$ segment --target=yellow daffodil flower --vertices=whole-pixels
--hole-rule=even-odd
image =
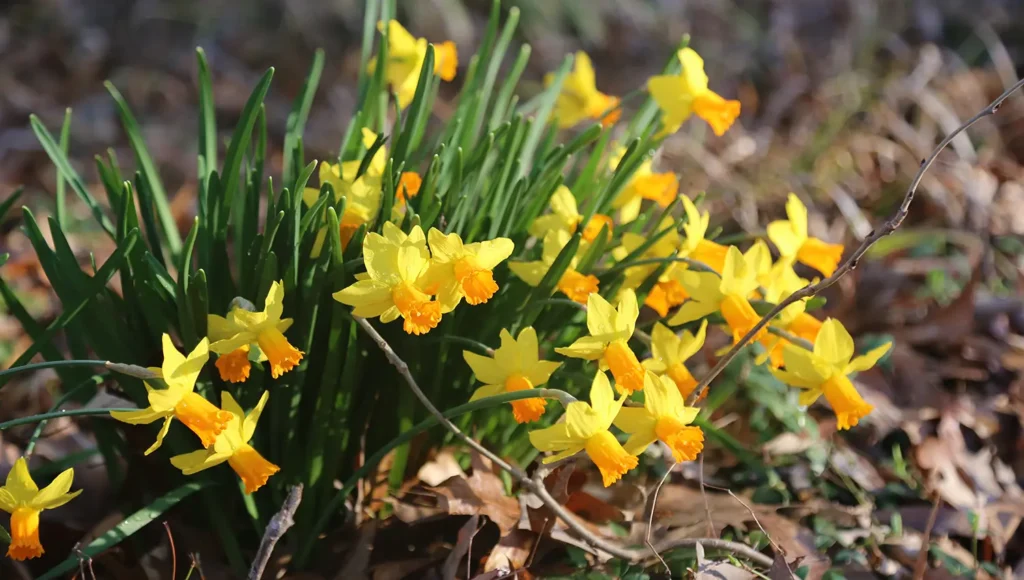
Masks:
[[[185,475],[191,475],[227,461],[244,483],[246,493],[251,494],[264,485],[271,476],[279,471],[279,467],[265,459],[259,452],[249,445],[261,413],[269,397],[269,392],[264,392],[255,408],[247,415],[228,391],[222,391],[222,406],[231,416],[228,426],[218,437],[210,448],[172,457],[170,462]]]
[[[17,459],[7,477],[5,485],[0,488],[0,509],[11,514],[11,541],[7,553],[8,557],[19,561],[43,556],[44,551],[39,538],[39,519],[41,511],[62,506],[80,494],[81,490],[69,493],[74,477],[74,470],[70,468],[59,474],[51,483],[40,491],[29,472],[26,459],[22,457]]]
[[[677,313],[667,323],[673,326],[700,319],[716,311],[721,312],[733,334],[735,343],[760,321],[760,317],[749,303],[749,297],[757,290],[756,272],[746,263],[742,254],[734,247],[729,247],[721,277],[711,272],[686,272],[683,278],[683,284],[691,299],[681,306]],[[760,338],[767,331],[763,328],[754,339]]]
[[[598,294],[594,293],[589,296],[587,304],[587,325],[590,335],[581,337],[568,347],[555,348],[556,352],[569,357],[600,361],[602,368],[610,369],[620,392],[628,394],[643,388],[644,370],[636,356],[628,345],[628,341],[633,335],[639,311],[635,293],[629,288],[621,293],[617,308],[613,308],[611,304]]]
[[[798,276],[792,267],[792,262],[782,258],[769,268],[769,272],[761,277],[761,283],[765,290],[765,301],[776,305],[795,291],[805,286],[808,282]],[[821,322],[805,312],[806,302],[802,300],[789,305],[771,322],[771,326],[791,333],[813,343],[821,326]],[[765,335],[758,340],[766,349],[766,353],[757,359],[758,364],[762,364],[765,360],[769,360],[773,368],[780,368],[784,363],[783,351],[790,341],[776,335]]]
[[[700,212],[688,197],[680,197],[688,220],[683,226],[684,238],[680,246],[679,257],[686,257],[705,264],[716,272],[722,272],[729,248],[705,239],[709,227],[710,217],[709,212]]]
[[[505,329],[501,329],[501,346],[495,350],[492,357],[483,356],[469,351],[463,351],[463,357],[478,379],[485,384],[474,392],[470,401],[499,394],[534,389],[546,383],[554,371],[559,367],[560,363],[542,360],[538,356],[538,340],[535,330],[531,327],[526,327],[520,333],[517,340]],[[511,402],[514,418],[519,424],[539,420],[545,411],[546,400],[542,398],[531,398]]]
[[[236,305],[228,314],[227,318],[217,315],[208,315],[208,327],[211,351],[219,355],[215,364],[223,380],[234,383],[246,381],[250,373],[249,353],[254,345],[259,347],[258,361],[270,361],[272,378],[277,378],[296,367],[303,358],[303,353],[293,346],[283,334],[294,321],[290,318],[282,319],[284,291],[283,282],[275,281],[271,286],[261,312],[253,312]]]
[[[620,102],[617,97],[607,95],[597,90],[594,70],[590,58],[585,52],[576,51],[573,71],[564,79],[561,91],[555,103],[555,116],[560,128],[568,128],[588,119],[599,120],[606,127],[615,123],[621,115],[621,110],[617,108]],[[544,78],[545,89],[554,82],[554,73],[549,73]]]
[[[613,425],[631,435],[623,447],[630,455],[639,455],[653,442],[660,440],[668,446],[676,462],[691,461],[697,457],[703,448],[704,437],[701,428],[690,425],[697,416],[699,409],[685,405],[684,398],[668,376],[659,377],[650,372],[645,375],[644,407],[624,407],[620,409]]]
[[[784,349],[785,370],[771,370],[776,377],[788,384],[805,390],[800,395],[799,401],[801,405],[810,405],[823,394],[837,416],[837,429],[844,430],[856,426],[861,419],[872,411],[873,407],[862,398],[849,379],[849,374],[865,371],[874,366],[891,348],[891,343],[880,346],[863,355],[854,357],[855,351],[854,341],[846,329],[838,320],[829,318],[824,322],[811,351],[790,344]]]
[[[565,186],[559,186],[551,197],[549,204],[552,213],[538,217],[531,225],[529,229],[530,235],[542,239],[546,236],[549,231],[564,231],[570,234],[575,233],[584,216],[579,213],[576,199],[572,192]],[[613,230],[613,222],[610,217],[596,213],[587,223],[582,234],[582,239],[587,242],[592,243],[599,234],[603,227],[607,226],[609,233]]]
[[[651,336],[652,358],[643,361],[643,367],[659,376],[663,375],[669,377],[684,399],[690,395],[698,383],[684,363],[703,347],[706,336],[707,321],[703,320],[696,335],[686,330],[681,337],[661,323],[656,323]]]
[[[162,339],[163,353],[163,363],[161,368],[149,368],[152,372],[157,373],[166,385],[164,389],[155,389],[146,382],[145,386],[148,394],[149,407],[135,411],[110,412],[113,419],[131,424],[147,424],[163,419],[163,424],[153,445],[144,452],[147,456],[160,447],[170,427],[172,420],[176,418],[199,437],[204,447],[212,445],[218,434],[225,430],[231,414],[221,410],[194,391],[194,385],[209,356],[209,341],[205,337],[186,358],[174,346],[169,335],[164,333]]]
[[[431,228],[427,235],[432,256],[430,266],[424,284],[429,287],[436,285],[442,313],[451,312],[464,297],[471,306],[485,303],[497,292],[498,286],[494,279],[493,270],[497,265],[508,258],[514,249],[514,243],[509,238],[498,238],[481,242],[465,244],[457,233],[445,234],[435,228]]]
[[[678,279],[677,273],[685,269],[685,264],[673,262],[668,264],[649,293],[644,304],[652,308],[662,316],[666,316],[669,309],[683,303],[687,296]],[[637,260],[648,260],[665,259],[675,255],[678,251],[680,239],[674,227],[638,256]],[[623,288],[637,289],[640,285],[662,265],[655,263],[627,267],[624,272]],[[630,254],[648,241],[649,236],[628,232],[622,235],[620,246],[611,251],[615,261],[622,261]],[[674,221],[671,217],[667,217],[651,232],[660,232],[669,227],[673,227]]]
[[[509,269],[527,284],[534,287],[538,286],[561,251],[570,240],[571,234],[564,230],[551,230],[545,236],[542,243],[542,259],[537,261],[519,262],[509,262]],[[598,278],[593,275],[585,275],[574,269],[578,262],[578,256],[585,254],[587,245],[583,242],[579,248],[577,255],[573,257],[568,268],[563,274],[556,286],[557,290],[561,292],[570,299],[582,304],[586,303],[589,295],[598,292]]]
[[[653,172],[653,164],[651,160],[647,160],[640,165],[620,192],[613,201],[612,207],[618,210],[618,218],[620,223],[625,224],[634,221],[639,215],[641,211],[643,200],[650,200],[665,208],[674,201],[678,194],[679,180],[673,172],[657,173]],[[612,157],[610,166],[614,170],[620,162],[625,149],[620,147]]]
[[[397,93],[399,106],[404,109],[411,103],[414,97],[420,74],[426,55],[428,42],[425,38],[415,38],[396,20],[391,20],[387,23],[388,29],[388,50],[385,77],[392,89]],[[458,60],[456,45],[449,40],[434,46],[434,73],[446,81],[454,80],[457,72]],[[369,70],[374,71],[376,64],[376,57],[369,62]],[[383,31],[384,23],[378,21],[378,29]]]
[[[544,463],[550,463],[584,451],[598,467],[605,487],[610,486],[638,464],[638,457],[628,454],[609,429],[623,404],[625,397],[616,398],[606,375],[599,371],[595,376],[590,391],[590,402],[572,402],[567,406],[564,421],[547,428],[529,432],[530,441],[540,451],[557,453],[544,459]]]
[[[387,150],[382,145],[375,153],[362,176],[356,177],[363,160],[346,161],[335,165],[322,161],[319,167],[319,178],[321,183],[330,183],[334,191],[336,203],[344,197],[346,201],[344,213],[340,217],[339,227],[342,246],[344,249],[360,226],[372,222],[378,215],[381,205],[383,175],[386,170]],[[303,201],[307,207],[312,207],[320,195],[320,188],[306,187],[303,192]],[[326,237],[326,228],[322,227],[317,233],[310,257],[318,258]],[[376,142],[377,135],[368,129],[363,127],[362,134],[364,147],[369,148]]]
[[[408,235],[391,222],[386,222],[383,227],[383,234],[369,233],[364,240],[363,249],[366,277],[333,294],[334,299],[346,305],[354,306],[353,314],[367,318],[378,317],[385,324],[402,316],[404,330],[410,334],[425,334],[437,326],[441,318],[441,303],[431,299],[431,294],[424,284],[425,274],[430,264],[430,255],[422,229],[416,225]]]
[[[406,171],[401,174],[396,192],[396,206],[404,206],[407,200],[418,195],[420,189],[422,184],[422,178],[418,173]]]
[[[677,56],[682,66],[682,72],[677,75],[661,75],[649,78],[647,86],[649,92],[662,111],[664,128],[659,135],[665,135],[676,132],[685,120],[694,114],[703,119],[709,124],[716,135],[721,136],[729,129],[740,113],[740,102],[735,100],[727,100],[709,89],[707,76],[704,70],[704,60],[691,48],[687,47],[678,52]]]
[[[814,268],[826,276],[832,276],[842,258],[844,247],[840,244],[830,244],[808,235],[808,214],[805,206],[795,194],[790,193],[786,205],[788,219],[771,222],[767,227],[767,235],[783,257],[795,260]]]

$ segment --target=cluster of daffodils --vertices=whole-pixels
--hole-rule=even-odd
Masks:
[[[368,318],[379,318],[384,324],[402,317],[404,330],[409,334],[422,335],[438,326],[443,314],[452,312],[464,298],[469,305],[485,304],[499,289],[493,275],[494,268],[509,257],[514,249],[512,240],[502,238],[466,244],[458,234],[446,234],[432,227],[426,236],[418,225],[407,234],[390,221],[383,224],[383,234],[370,233],[366,235],[362,250],[366,273],[357,276],[357,281],[332,295],[337,301],[354,307],[353,314]]]
[[[209,334],[187,356],[178,350],[167,333],[162,336],[163,361],[160,367],[143,368],[125,364],[113,365],[117,370],[145,379],[148,407],[133,411],[111,411],[111,418],[133,425],[162,422],[154,443],[145,451],[146,456],[160,448],[175,419],[197,436],[202,449],[172,457],[170,462],[187,476],[226,462],[240,477],[246,493],[253,493],[264,485],[279,469],[250,445],[260,416],[269,398],[269,392],[264,392],[252,410],[246,413],[228,390],[222,392],[219,407],[195,391],[196,384],[213,351],[219,356],[215,364],[222,379],[232,383],[243,382],[249,377],[252,363],[268,362],[273,379],[292,369],[301,361],[303,353],[290,344],[283,333],[291,325],[292,319],[282,319],[284,291],[281,282],[274,282],[269,292],[263,311],[259,312],[245,300],[237,299],[226,317],[210,315],[208,321]],[[39,537],[39,515],[42,510],[60,507],[81,492],[69,493],[73,480],[73,469],[65,470],[40,492],[29,473],[26,460],[19,457],[0,492],[0,509],[11,513],[11,538],[7,556],[17,560],[40,557],[44,552]]]

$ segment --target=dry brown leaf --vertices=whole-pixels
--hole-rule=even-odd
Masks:
[[[451,448],[444,448],[439,451],[433,459],[425,463],[417,472],[417,478],[423,483],[428,486],[438,486],[450,478],[460,476],[466,476],[458,462]]]
[[[697,568],[694,572],[694,580],[749,580],[756,577],[752,572],[724,561],[706,561],[704,549],[700,543],[695,545],[696,550]]]
[[[488,516],[499,528],[503,537],[515,528],[518,523],[521,513],[519,502],[514,498],[505,495],[504,485],[500,478],[492,472],[474,468],[472,475],[465,477],[452,477],[439,486],[429,488],[441,498],[441,508],[454,515],[471,515],[482,514]]]
[[[529,530],[517,529],[501,538],[488,555],[484,567],[484,572],[500,572],[505,575],[517,570],[521,574],[528,574],[524,568],[538,537],[536,533]]]

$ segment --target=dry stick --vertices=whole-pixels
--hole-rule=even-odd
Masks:
[[[690,397],[688,404],[692,405],[702,397],[709,385],[736,357],[743,348],[753,341],[754,337],[788,306],[800,300],[812,297],[834,284],[844,276],[857,267],[859,261],[873,244],[882,238],[894,232],[906,218],[917,189],[925,174],[945,147],[962,132],[984,118],[995,114],[1009,96],[1024,85],[1024,79],[1021,79],[982,110],[945,137],[922,163],[918,171],[910,184],[896,213],[880,227],[873,230],[832,275],[816,283],[808,285],[793,293],[773,307],[759,322],[728,351],[698,384]]]
[[[673,471],[680,463],[675,461],[668,469],[657,485],[654,491],[650,506],[650,510],[645,538],[645,544],[655,555],[670,575],[671,570],[665,560],[655,548],[650,539],[653,527],[653,521],[655,513],[655,509],[660,491]]]
[[[301,483],[291,487],[289,492],[279,512],[272,517],[265,531],[256,555],[247,577],[248,580],[259,580],[262,576],[269,561],[274,548],[282,536],[294,523],[294,515],[301,501],[303,487]]]
[[[717,539],[687,539],[675,540],[658,547],[652,552],[648,550],[635,550],[623,547],[599,537],[593,533],[551,495],[544,485],[544,479],[554,465],[543,465],[536,470],[532,479],[522,470],[509,464],[455,426],[427,397],[411,374],[407,365],[368,321],[358,316],[352,317],[376,343],[416,396],[436,419],[461,441],[512,475],[520,485],[536,495],[561,520],[582,539],[592,546],[619,558],[633,562],[639,562],[659,552],[678,547],[692,547],[699,543],[707,547],[733,553],[769,568],[773,563],[772,559],[743,544]]]

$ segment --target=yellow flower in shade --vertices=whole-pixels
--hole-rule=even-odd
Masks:
[[[704,437],[701,428],[690,425],[700,410],[685,405],[684,398],[668,376],[659,377],[649,372],[645,375],[644,403],[643,407],[623,407],[619,411],[613,425],[631,435],[624,446],[627,453],[638,456],[653,442],[660,440],[669,447],[676,462],[691,461],[695,459],[703,448]]]
[[[346,247],[352,237],[361,225],[371,223],[378,215],[381,205],[383,174],[386,170],[387,152],[382,145],[375,153],[362,176],[356,177],[363,160],[346,161],[335,165],[322,161],[319,167],[319,177],[321,184],[328,183],[333,187],[336,203],[345,197],[346,203],[344,211],[340,218],[340,233],[342,248]],[[312,207],[320,195],[320,188],[306,187],[303,193],[303,201],[307,207]],[[326,228],[322,227],[317,233],[310,257],[318,257],[326,237]],[[364,147],[369,148],[375,143],[377,135],[368,129],[363,127],[362,134]]]
[[[628,267],[624,271],[623,288],[635,289],[641,286],[645,280],[663,265],[666,267],[649,293],[644,303],[658,312],[661,316],[665,316],[669,309],[684,302],[687,296],[678,279],[678,273],[686,268],[685,263],[671,262],[666,264],[652,263]],[[674,229],[663,235],[635,259],[642,260],[651,260],[664,259],[674,256],[677,252],[680,240],[678,233]],[[648,241],[648,236],[627,232],[622,235],[620,246],[611,251],[615,261],[621,261]],[[652,232],[660,232],[669,227],[673,227],[674,220],[668,216]]]
[[[542,259],[537,261],[517,262],[509,262],[509,269],[527,284],[534,287],[538,286],[561,251],[570,240],[571,234],[564,230],[551,230],[545,236],[542,243]],[[587,246],[584,242],[579,248],[577,255],[573,257],[568,268],[563,274],[556,286],[557,290],[561,292],[570,299],[582,304],[586,303],[589,295],[598,292],[598,278],[593,275],[586,275],[575,270],[578,260],[578,256],[585,254]]]
[[[74,470],[70,468],[58,475],[51,483],[40,491],[29,472],[26,460],[22,457],[17,459],[7,477],[5,485],[0,488],[0,509],[11,514],[11,542],[6,554],[15,561],[41,557],[44,551],[39,538],[39,519],[41,511],[62,506],[80,494],[81,490],[69,493],[74,478]]]
[[[599,371],[595,376],[590,391],[590,402],[572,402],[567,406],[564,421],[550,427],[530,432],[530,441],[540,451],[557,453],[544,459],[544,463],[550,463],[573,455],[584,450],[601,472],[604,487],[608,487],[617,481],[627,472],[637,466],[638,458],[628,453],[609,430],[626,397],[616,398],[606,375]]]
[[[531,327],[526,327],[520,333],[517,340],[505,329],[501,329],[501,346],[494,351],[493,357],[487,357],[468,351],[463,351],[464,358],[478,379],[485,384],[473,393],[471,401],[495,395],[537,388],[547,382],[553,372],[559,367],[560,363],[540,360],[538,356],[538,340],[535,330]],[[546,402],[542,397],[511,401],[514,418],[519,424],[538,420],[544,413]]]
[[[386,222],[383,227],[383,234],[369,233],[364,240],[363,254],[367,277],[333,294],[335,300],[354,307],[353,314],[367,318],[378,317],[385,324],[402,316],[404,330],[410,334],[425,334],[438,325],[442,315],[440,302],[433,300],[425,284],[425,275],[430,264],[430,256],[422,229],[416,225],[408,235],[391,222]]]
[[[508,258],[514,249],[514,243],[509,238],[501,238],[480,242],[465,244],[457,233],[445,234],[432,227],[427,234],[432,257],[424,284],[429,287],[436,285],[442,312],[449,312],[455,308],[464,297],[471,306],[485,303],[497,292],[498,286],[494,279],[493,270],[497,265]]]
[[[675,385],[683,398],[690,395],[698,383],[687,368],[684,363],[703,347],[706,336],[707,321],[703,320],[696,335],[686,330],[681,337],[661,323],[657,323],[652,332],[652,358],[643,361],[644,368],[660,376],[667,376]]]
[[[709,89],[703,59],[692,48],[685,48],[676,53],[683,68],[679,75],[661,75],[649,78],[647,86],[649,92],[662,111],[664,128],[660,134],[664,135],[674,133],[694,113],[709,124],[716,135],[721,136],[729,129],[740,113],[740,102],[735,100],[727,100]]]
[[[396,194],[396,203],[400,206],[405,204],[407,200],[418,195],[420,189],[422,184],[422,178],[418,173],[406,171],[401,174]]]
[[[805,286],[807,281],[799,277],[792,267],[792,262],[785,259],[781,259],[769,268],[768,273],[760,277],[765,293],[764,298],[768,302],[776,305],[795,291]],[[806,302],[802,300],[789,305],[771,322],[771,326],[791,333],[813,343],[822,323],[805,312]],[[790,342],[784,338],[774,335],[765,335],[758,340],[767,351],[757,360],[758,364],[762,364],[765,360],[769,360],[773,368],[780,368],[784,363],[784,349]],[[745,257],[750,258],[751,253],[749,249]]]
[[[171,457],[171,463],[186,475],[191,475],[227,461],[231,467],[243,481],[246,493],[251,494],[264,485],[271,476],[279,471],[279,467],[265,459],[259,452],[249,445],[261,413],[269,397],[269,392],[264,392],[255,408],[247,415],[229,392],[222,393],[222,406],[231,416],[228,426],[217,438],[213,445],[207,449]]]
[[[555,104],[555,116],[560,128],[568,128],[588,119],[600,120],[605,127],[615,124],[622,112],[618,107],[620,100],[616,97],[607,95],[597,90],[594,70],[590,58],[585,52],[577,51],[574,60],[574,69],[563,82],[562,88]],[[544,77],[545,89],[554,82],[554,74],[550,73]]]
[[[817,270],[826,276],[832,276],[842,258],[844,247],[840,244],[831,244],[809,236],[807,231],[808,219],[807,209],[795,194],[790,193],[786,205],[788,219],[771,222],[767,227],[767,235],[783,257],[796,260]]]
[[[411,103],[414,97],[420,74],[426,56],[428,41],[424,38],[415,38],[396,20],[391,20],[387,23],[388,29],[388,50],[385,77],[392,89],[397,93],[399,106],[404,109]],[[458,63],[457,50],[454,42],[446,41],[434,47],[434,73],[446,81],[451,81],[456,77]],[[368,65],[371,72],[376,66],[376,57]],[[383,31],[384,23],[378,21],[378,29]]]
[[[729,247],[721,277],[711,272],[699,272],[687,271],[683,277],[683,284],[690,298],[667,323],[672,326],[682,324],[703,318],[719,310],[732,331],[735,343],[760,321],[760,317],[749,303],[749,297],[757,290],[756,272],[746,263],[742,254],[734,247]],[[762,329],[754,338],[758,339],[766,334],[766,329]]]
[[[642,206],[643,200],[650,200],[665,208],[674,201],[678,194],[678,179],[674,173],[654,173],[652,161],[648,160],[642,163],[613,201],[612,207],[619,211],[618,216],[619,222],[625,224],[633,221],[639,216]],[[625,149],[619,149],[612,158],[610,167],[614,170],[618,166]]]
[[[135,411],[110,412],[113,419],[131,424],[147,424],[163,419],[163,424],[153,445],[145,451],[146,456],[159,448],[170,427],[172,420],[176,418],[199,437],[204,447],[212,445],[217,435],[225,429],[231,414],[221,410],[194,391],[194,385],[209,356],[209,341],[205,337],[186,358],[174,346],[169,335],[165,333],[162,338],[163,354],[162,368],[150,368],[149,370],[160,375],[161,380],[166,384],[166,388],[156,390],[146,382],[149,407]]]
[[[854,341],[846,329],[838,320],[829,318],[823,323],[812,352],[791,344],[784,349],[785,370],[771,370],[776,377],[787,384],[803,389],[799,399],[800,405],[810,405],[823,394],[837,416],[837,429],[844,430],[857,425],[860,419],[870,413],[873,407],[865,401],[856,390],[849,378],[849,374],[865,371],[873,367],[891,348],[891,343],[887,343],[860,356],[854,357],[855,351]]]
[[[679,256],[691,258],[708,266],[716,272],[720,272],[724,269],[725,259],[729,248],[705,239],[710,221],[710,214],[706,212],[701,213],[690,199],[684,196],[681,198],[688,221],[683,225],[684,238],[681,244]]]
[[[552,196],[549,205],[552,213],[538,217],[531,225],[529,229],[530,235],[543,239],[549,231],[563,231],[569,234],[575,233],[584,216],[579,213],[576,199],[572,192],[565,186],[559,186]],[[596,213],[587,223],[583,230],[582,239],[587,242],[593,242],[599,234],[606,225],[610,234],[614,224],[610,217]]]
[[[639,312],[635,293],[630,289],[625,289],[620,295],[617,309],[613,308],[611,304],[598,294],[590,294],[587,304],[587,325],[590,335],[579,338],[572,345],[555,349],[558,353],[569,357],[600,361],[601,367],[610,369],[620,392],[628,394],[643,388],[643,380],[644,370],[636,356],[628,345],[628,340],[632,337]]]
[[[259,347],[259,361],[269,361],[273,378],[277,378],[296,367],[303,358],[303,353],[293,346],[283,334],[294,321],[290,318],[282,318],[284,293],[283,282],[275,281],[271,286],[261,312],[253,312],[236,305],[225,318],[218,315],[208,315],[208,330],[211,341],[210,350],[219,355],[216,364],[222,379],[234,383],[246,381],[250,372],[249,354],[254,345]]]

